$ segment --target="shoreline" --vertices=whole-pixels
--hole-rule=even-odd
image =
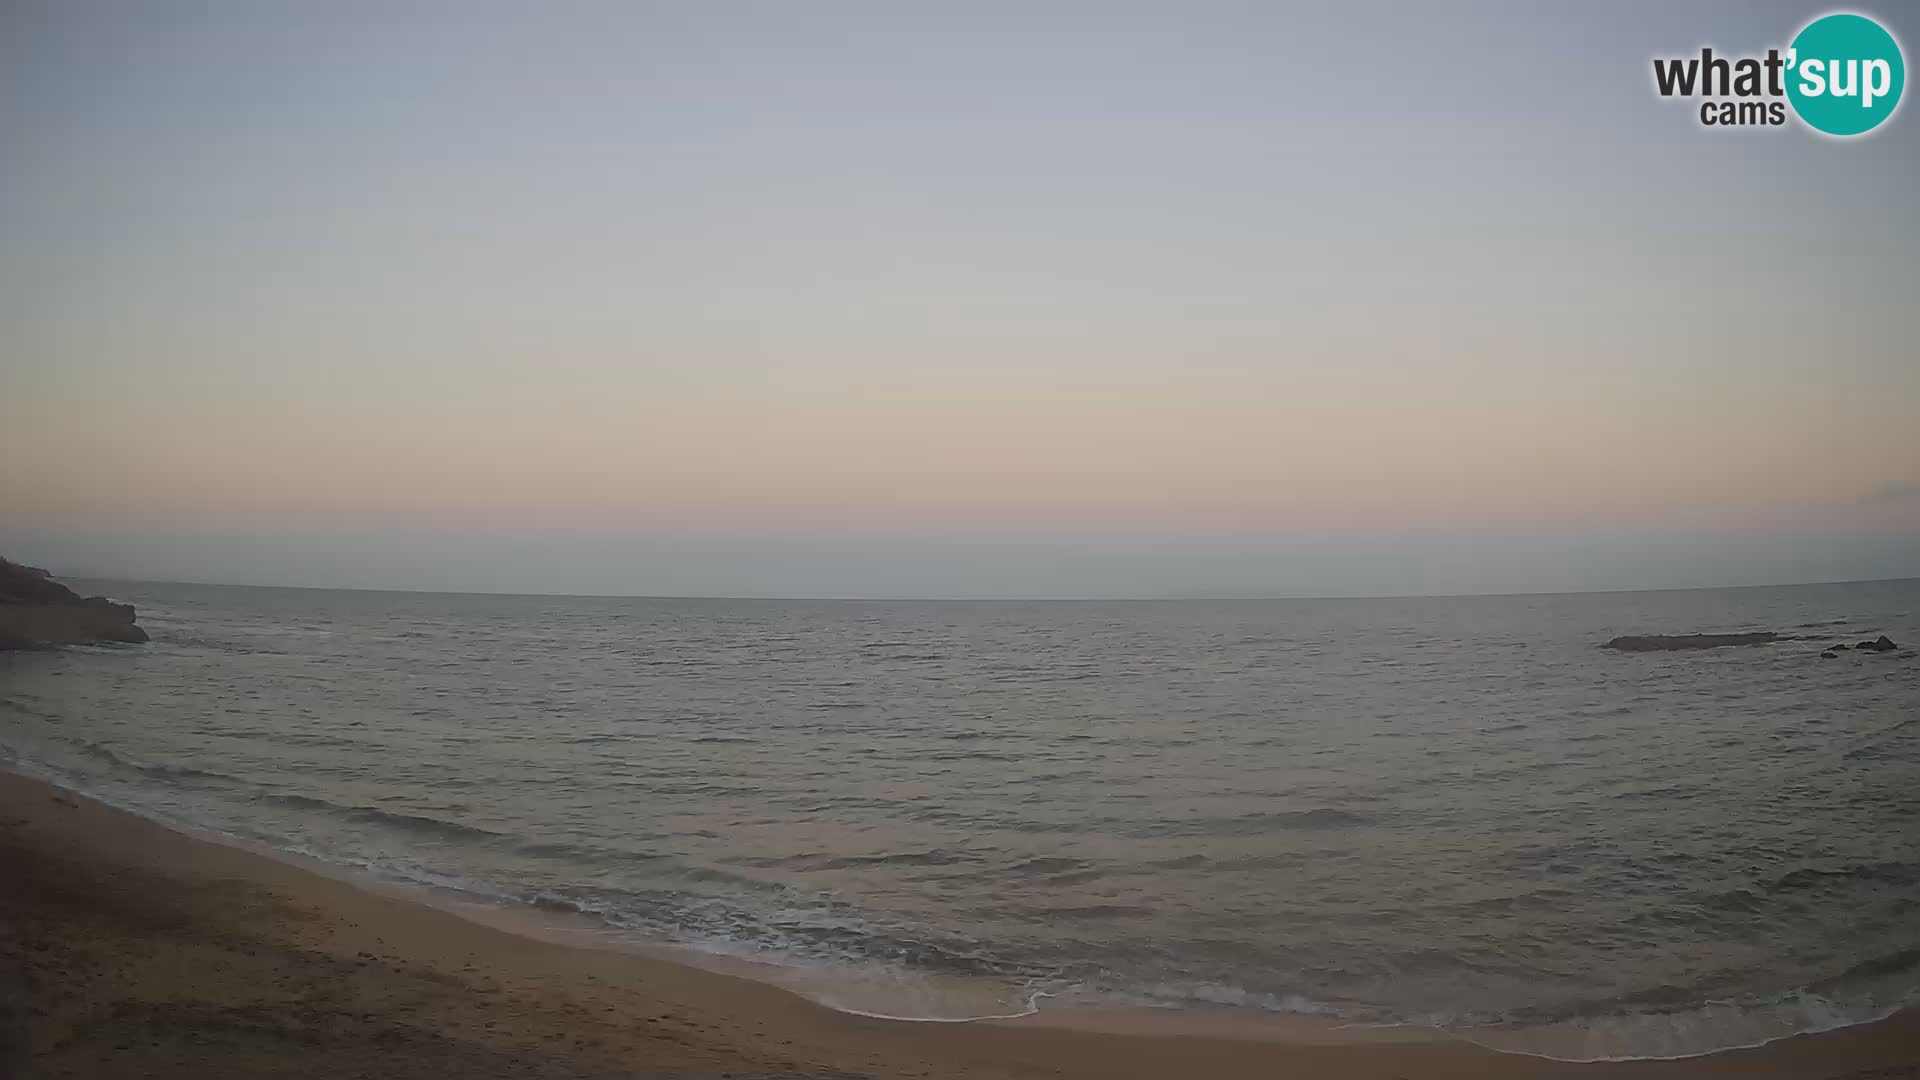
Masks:
[[[1682,1062],[1738,1050],[1752,1050],[1804,1034],[1820,1034],[1882,1022],[1907,1008],[1889,1007],[1876,1016],[1851,1018],[1805,1028],[1778,1020],[1769,1032],[1761,1020],[1746,1014],[1712,1046],[1626,1053],[1602,1032],[1553,1024],[1513,1026],[1355,1020],[1324,1011],[1278,1011],[1257,1006],[1181,1002],[1119,1003],[1097,997],[1070,1004],[1040,1004],[1064,995],[1029,987],[1014,1006],[1002,994],[981,992],[968,978],[801,961],[772,954],[649,937],[608,923],[596,914],[564,902],[555,905],[487,887],[486,882],[450,882],[393,872],[374,862],[342,861],[252,836],[234,834],[90,792],[62,774],[23,757],[0,766],[83,799],[93,800],[195,841],[229,847],[407,903],[422,904],[507,933],[565,947],[640,956],[781,989],[836,1013],[903,1024],[985,1025],[999,1023],[1115,1035],[1220,1038],[1241,1042],[1336,1045],[1394,1042],[1459,1042],[1511,1056],[1565,1064]],[[916,1011],[908,1002],[952,1010],[966,996],[980,1009],[1012,1008],[1017,1011],[956,1014]],[[1658,1014],[1648,1017],[1600,1017],[1604,1021],[1659,1024],[1673,1018]],[[1694,1011],[1711,1012],[1711,1002]]]
[[[1054,1010],[1051,1017],[944,1022],[886,1019],[834,1008],[775,985],[647,949],[568,942],[568,933],[530,934],[507,914],[495,920],[288,858],[189,834],[22,773],[0,771],[0,1003],[4,1008],[0,1062],[28,1076],[419,1075],[424,1072],[539,1076],[699,1074],[992,1077],[1167,1077],[1193,1074],[1198,1060],[1209,1077],[1300,1075],[1335,1078],[1770,1077],[1815,1078],[1920,1077],[1920,1012],[1905,1010],[1884,1020],[1694,1057],[1577,1062],[1497,1050],[1431,1029],[1338,1030],[1335,1024],[1252,1023],[1244,1016],[1184,1009],[1178,1033],[1152,1030],[1135,1009]]]
[[[1748,1013],[1717,1033],[1723,1042],[1702,1048],[1695,1035],[1686,1049],[1623,1051],[1614,1036],[1582,1026],[1582,1021],[1516,1026],[1356,1020],[1325,1011],[1278,1011],[1257,1006],[1183,1002],[1119,1003],[1101,997],[1026,988],[1016,1004],[961,977],[885,971],[789,958],[773,953],[649,937],[607,922],[593,912],[562,901],[557,905],[488,887],[486,882],[458,882],[395,872],[377,863],[334,859],[252,836],[231,833],[87,791],[61,772],[17,757],[1,768],[145,820],[194,841],[229,847],[407,903],[422,904],[513,935],[573,948],[638,956],[778,988],[836,1013],[901,1024],[986,1025],[1002,1023],[1114,1035],[1219,1038],[1242,1042],[1325,1045],[1425,1042],[1463,1043],[1505,1055],[1561,1064],[1606,1064],[1689,1061],[1734,1051],[1753,1050],[1802,1035],[1824,1034],[1883,1022],[1914,1006],[1891,1006],[1877,1014],[1800,1027],[1786,1017],[1767,1022]],[[1675,1016],[1589,1016],[1609,1024],[1662,1024]],[[981,1012],[919,1012],[912,1005],[951,1010],[969,996]],[[1710,1013],[1718,1003],[1708,1002],[1690,1012]],[[1804,1011],[1797,1018],[1803,1026],[1814,1012]],[[1040,1004],[1065,996],[1074,1003]]]

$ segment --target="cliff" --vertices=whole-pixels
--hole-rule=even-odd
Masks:
[[[84,598],[54,580],[45,570],[13,563],[0,557],[0,649],[29,647],[33,645],[100,642],[146,642],[149,636],[135,624],[135,608],[98,597]]]

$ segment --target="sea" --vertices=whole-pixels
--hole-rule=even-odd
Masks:
[[[1163,1031],[1218,1015],[1359,1033],[1435,1029],[1515,1052],[1574,1060],[1684,1056],[1879,1019],[1920,996],[1920,580],[1772,588],[1447,598],[1094,602],[827,601],[475,595],[80,581],[76,587],[137,605],[150,644],[0,653],[0,761],[169,823],[322,862],[373,883],[563,929],[581,943],[670,950],[779,983],[839,1009],[928,1021],[1130,1010]],[[1760,631],[1793,635],[1770,646],[1624,654],[1599,647],[1614,635]],[[1905,646],[1888,654],[1824,648],[1884,634]]]

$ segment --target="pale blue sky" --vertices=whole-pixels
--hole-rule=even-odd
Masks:
[[[911,595],[1319,594],[1706,585],[1920,573],[1920,375],[1914,113],[1864,141],[1824,141],[1796,128],[1714,133],[1650,89],[1651,56],[1765,50],[1825,8],[1795,5],[1090,5],[11,4],[0,17],[0,496],[0,551],[81,570],[217,581],[662,594]],[[1912,41],[1920,18],[1903,6],[1864,9]]]

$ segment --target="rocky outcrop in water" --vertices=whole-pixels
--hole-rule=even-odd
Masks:
[[[1750,646],[1809,639],[1773,632],[1747,632],[1745,633],[1673,635],[1637,635],[1614,637],[1600,647],[1623,652],[1650,652],[1707,649],[1731,646]],[[1820,646],[1819,658],[1837,659],[1842,651],[1887,653],[1902,648],[1884,634],[1874,640],[1862,641],[1853,645],[1830,641]]]
[[[149,636],[135,624],[136,611],[131,605],[118,604],[101,597],[84,598],[52,579],[47,571],[0,559],[0,649],[30,647],[35,645],[104,642],[146,642]]]
[[[1615,637],[1603,644],[1603,648],[1626,652],[1672,651],[1769,644],[1793,639],[1775,632],[1755,632],[1753,633],[1670,635],[1644,635]]]

